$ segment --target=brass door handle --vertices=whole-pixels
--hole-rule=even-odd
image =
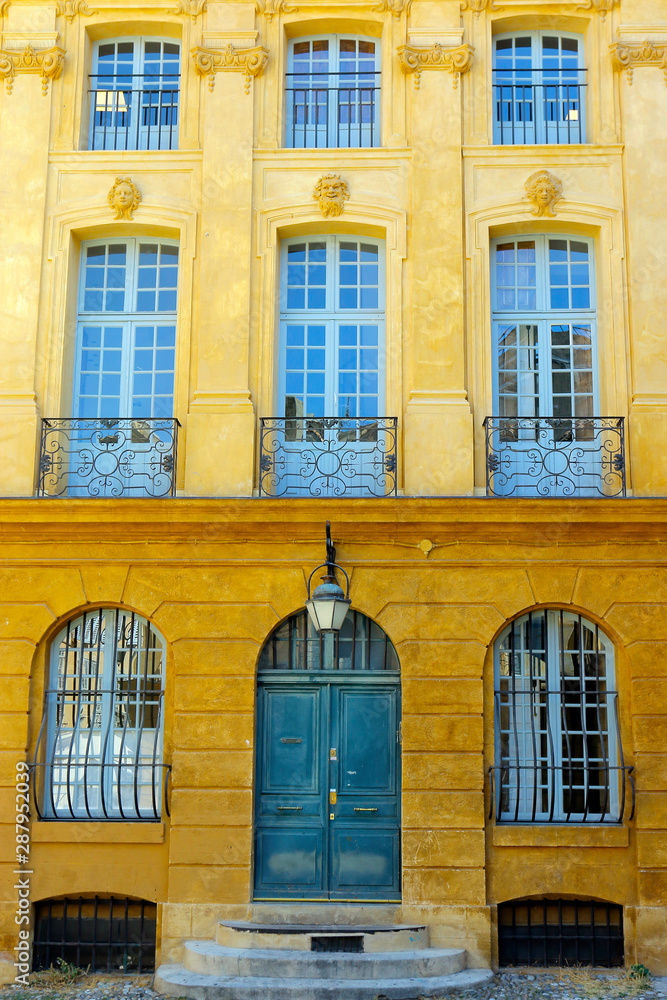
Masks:
[[[302,811],[303,807],[299,806],[278,806],[277,809],[279,811]]]
[[[375,807],[354,807],[354,811],[357,812],[377,812],[379,808]]]

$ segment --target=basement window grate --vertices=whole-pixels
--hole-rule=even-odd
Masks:
[[[340,952],[345,953],[363,953],[363,935],[357,934],[355,935],[323,935],[311,937],[311,951],[322,953]]]
[[[93,972],[143,973],[155,970],[156,924],[157,907],[155,903],[127,898],[94,896],[40,901],[35,906],[35,931],[33,949],[33,971],[47,969],[56,963],[57,959]]]
[[[498,905],[498,919],[499,966],[503,967],[512,966],[560,966],[578,964],[600,967],[622,967],[624,962],[623,919],[622,906],[588,900],[556,899],[538,900],[515,900]]]

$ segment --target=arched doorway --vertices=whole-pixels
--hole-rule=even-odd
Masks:
[[[283,622],[268,639],[259,658],[258,679],[255,819],[255,900],[309,900],[396,901],[400,899],[400,672],[398,656],[386,633],[366,615],[350,610],[339,635],[316,633],[303,610]]]

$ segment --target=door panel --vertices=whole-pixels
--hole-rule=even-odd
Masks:
[[[397,899],[400,887],[400,815],[398,747],[400,688],[395,684],[353,681],[322,675],[305,675],[300,682],[259,682],[258,705],[255,898]]]

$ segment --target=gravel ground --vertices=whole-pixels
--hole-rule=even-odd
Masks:
[[[592,972],[587,969],[575,969],[551,973],[514,972],[497,975],[493,981],[482,987],[449,995],[454,1000],[621,1000],[625,998],[636,1000],[658,1000],[667,994],[667,978],[651,980],[650,985],[632,979],[624,972],[612,973]],[[98,1000],[163,1000],[164,995],[152,991],[152,976],[81,976],[74,981],[63,982],[58,979],[59,974],[42,973],[32,977],[34,981],[29,987],[14,985],[0,987],[0,1000]]]

